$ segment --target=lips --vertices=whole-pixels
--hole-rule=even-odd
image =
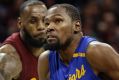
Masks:
[[[52,35],[47,35],[48,40],[50,37],[51,39],[56,37]]]
[[[44,36],[45,38],[45,32],[43,31],[38,31],[40,32],[36,32],[34,35],[34,37],[43,37]]]
[[[56,36],[52,35],[47,35],[47,41],[51,41],[49,42],[56,40]]]

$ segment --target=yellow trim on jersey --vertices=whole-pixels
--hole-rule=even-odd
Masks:
[[[29,80],[38,80],[34,77]]]
[[[75,53],[74,52],[73,57],[85,57],[86,56],[85,53]]]
[[[83,64],[82,66],[81,64],[81,69],[77,69],[76,67],[76,73],[72,74],[69,74],[69,76],[68,80],[77,80],[78,78],[78,80],[82,78],[86,73],[86,71]]]

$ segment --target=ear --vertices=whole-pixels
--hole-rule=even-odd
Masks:
[[[81,32],[81,25],[79,20],[77,21],[75,21],[73,27],[74,32],[75,34]]]
[[[17,20],[17,25],[20,30],[22,28],[22,24],[21,19],[19,16]]]

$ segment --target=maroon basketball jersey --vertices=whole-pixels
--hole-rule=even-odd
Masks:
[[[19,80],[38,80],[38,76],[37,69],[38,58],[37,58],[31,54],[33,53],[30,52],[30,50],[28,50],[26,46],[25,46],[23,41],[21,39],[19,33],[13,33],[12,35],[5,40],[4,44],[10,44],[15,47],[18,53],[18,55],[19,55],[22,62],[22,71],[20,75]]]

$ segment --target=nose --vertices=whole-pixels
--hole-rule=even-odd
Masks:
[[[53,25],[49,24],[50,25],[46,28],[46,32],[50,32],[54,31],[54,29]]]
[[[47,28],[46,32],[47,30],[47,32],[51,32],[55,30],[51,28]]]
[[[39,25],[38,23],[37,30],[40,31],[45,29],[45,26],[44,25],[40,23]]]

